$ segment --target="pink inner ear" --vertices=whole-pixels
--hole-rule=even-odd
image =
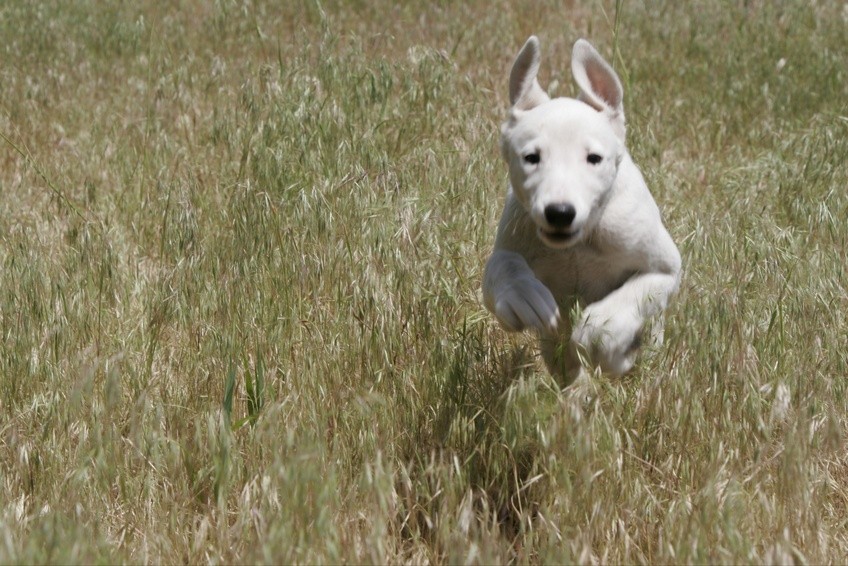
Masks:
[[[536,78],[539,68],[540,58],[538,38],[531,36],[519,53],[513,65],[509,79],[510,103],[517,109],[527,110],[548,100],[547,94],[541,89]]]
[[[588,61],[585,67],[586,73],[592,89],[593,93],[600,98],[609,108],[614,110],[619,108],[622,102],[620,90],[614,79],[609,74],[608,70],[601,65],[594,61]]]

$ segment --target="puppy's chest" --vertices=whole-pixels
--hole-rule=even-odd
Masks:
[[[533,258],[529,263],[537,278],[547,286],[561,305],[569,305],[576,300],[589,304],[598,301],[623,284],[634,273],[615,258],[599,254],[591,248],[579,247]]]

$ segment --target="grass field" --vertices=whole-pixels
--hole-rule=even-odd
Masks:
[[[534,2],[240,1],[121,2],[5,0],[0,9],[0,563],[496,563],[847,563],[848,549],[848,6],[839,1],[601,1]],[[533,32],[543,41],[542,82],[556,95],[574,95],[568,58],[575,38],[589,37],[624,80],[630,144],[683,256],[685,275],[666,322],[666,344],[645,354],[637,370],[621,381],[597,376],[584,389],[561,391],[536,358],[533,337],[505,334],[481,305],[480,285],[506,189],[506,171],[497,149],[512,57]]]

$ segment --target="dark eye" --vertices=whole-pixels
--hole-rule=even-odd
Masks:
[[[535,153],[530,153],[525,155],[523,158],[526,163],[533,164],[538,164],[540,161],[540,154],[537,152],[533,152]]]
[[[597,165],[597,164],[601,163],[602,159],[603,159],[602,156],[594,153],[590,153],[587,157],[587,162],[593,165]]]

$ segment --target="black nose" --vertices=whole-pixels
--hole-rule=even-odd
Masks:
[[[565,203],[556,203],[547,205],[544,210],[544,214],[547,221],[553,228],[566,228],[570,226],[576,214],[576,210],[571,204]]]

